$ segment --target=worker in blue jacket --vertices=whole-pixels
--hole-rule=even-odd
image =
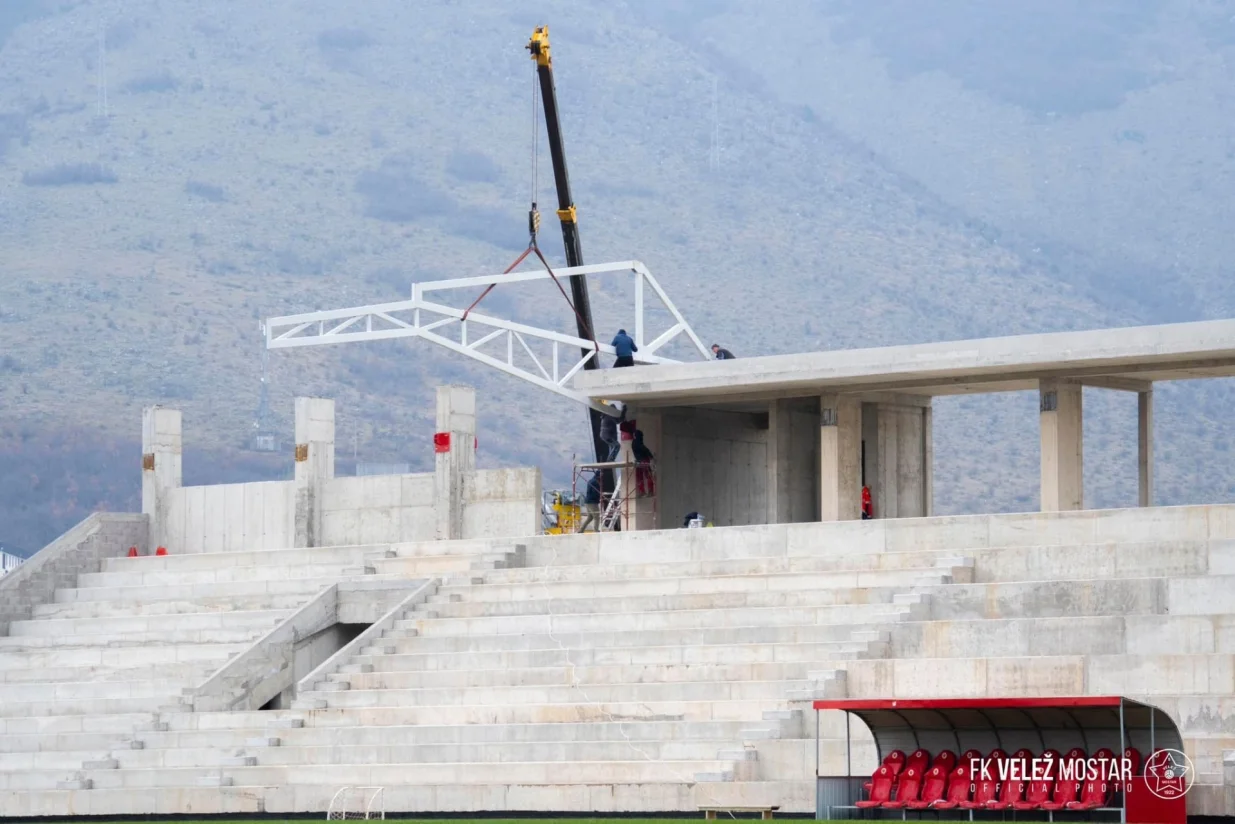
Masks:
[[[634,365],[633,354],[638,351],[637,347],[633,339],[627,334],[625,329],[620,329],[611,344],[615,350],[617,357],[613,367],[628,367]]]

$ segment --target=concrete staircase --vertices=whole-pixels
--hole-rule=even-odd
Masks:
[[[389,546],[348,547],[106,559],[100,572],[79,574],[76,587],[56,590],[53,602],[34,607],[32,619],[12,622],[9,636],[0,638],[0,787],[12,790],[86,790],[116,786],[143,786],[162,770],[176,771],[206,763],[212,768],[256,762],[240,750],[273,743],[228,735],[213,748],[148,748],[147,735],[157,736],[175,728],[192,709],[183,696],[328,586],[349,578],[394,579],[488,569],[510,562],[508,553],[449,555],[434,552],[404,558]],[[226,785],[226,779],[208,773],[185,776],[185,786]],[[273,726],[298,723],[294,718],[280,718]]]

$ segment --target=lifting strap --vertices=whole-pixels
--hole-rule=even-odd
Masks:
[[[509,274],[525,260],[529,254],[534,253],[544,267],[575,316],[580,328],[584,330],[588,339],[593,343],[594,351],[599,355],[599,345],[592,330],[587,322],[571,301],[560,281],[553,271],[549,263],[539,248],[534,234],[528,246],[518,257],[502,274]],[[496,282],[488,285],[478,298],[464,310],[460,321],[466,321],[470,312],[497,286]]]

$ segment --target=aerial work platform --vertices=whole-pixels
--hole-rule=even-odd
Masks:
[[[932,400],[934,396],[1039,390],[1042,511],[1083,509],[1082,388],[1091,387],[1130,392],[1137,395],[1139,506],[1153,503],[1153,388],[1154,382],[1235,376],[1235,319],[1179,324],[1020,336],[597,371],[574,377],[574,388],[591,398],[619,399],[630,406],[659,464],[662,512],[699,510],[715,516],[718,525],[859,519],[863,485],[872,489],[875,518],[928,516],[933,508]]]

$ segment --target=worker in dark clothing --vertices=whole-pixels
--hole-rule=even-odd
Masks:
[[[689,528],[692,521],[701,518],[700,514],[697,512],[689,512],[685,517],[683,527],[685,528]]]
[[[653,454],[644,442],[644,433],[640,430],[635,430],[632,446],[633,453],[636,463],[650,463],[654,458]]]
[[[618,454],[620,447],[618,435],[618,419],[612,416],[602,414],[600,423],[599,436],[601,440],[609,449],[608,455],[605,458],[606,461],[614,461]]]
[[[613,367],[628,367],[634,365],[633,354],[638,351],[637,347],[633,339],[627,334],[625,329],[620,329],[611,344],[615,350],[617,357]]]
[[[723,360],[734,359],[735,357],[732,352],[714,343],[711,347],[711,350],[717,360]]]
[[[600,531],[601,522],[600,505],[602,499],[601,480],[601,472],[594,472],[588,483],[584,498],[584,510],[586,517],[579,528],[578,532],[586,532],[595,523],[596,531]]]

